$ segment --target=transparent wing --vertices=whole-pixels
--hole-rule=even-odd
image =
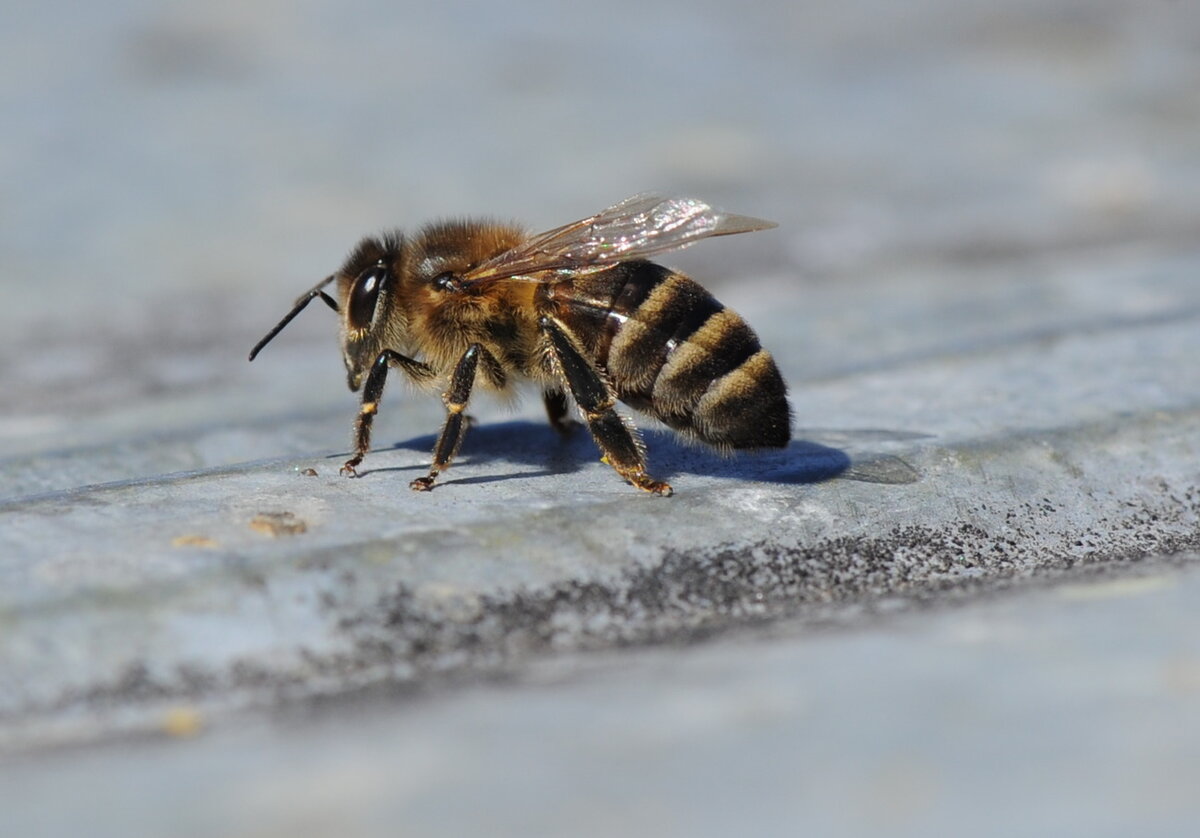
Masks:
[[[774,222],[724,212],[696,199],[639,193],[590,217],[541,233],[469,271],[462,279],[470,283],[517,277],[535,279],[529,275],[550,271],[599,269],[621,261],[643,258],[687,246],[703,238],[775,228]]]

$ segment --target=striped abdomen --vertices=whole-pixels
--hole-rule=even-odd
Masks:
[[[588,357],[607,372],[619,399],[680,432],[720,448],[784,447],[790,439],[790,412],[786,397],[786,386],[774,362],[745,321],[689,278],[650,262],[636,261],[617,265],[610,270],[543,287],[550,309],[578,340]]]

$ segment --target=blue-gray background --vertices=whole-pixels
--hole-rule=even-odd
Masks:
[[[765,247],[775,259],[812,275],[891,248],[1043,242],[1167,222],[1196,201],[1194,134],[1198,110],[1197,11],[1184,2],[857,2],[741,5],[728,3],[612,2],[587,8],[560,4],[210,3],[7,4],[1,69],[0,256],[10,307],[49,318],[63,304],[117,316],[133,307],[121,297],[217,289],[241,301],[262,291],[289,293],[323,271],[364,231],[447,213],[482,212],[550,226],[646,188],[693,193],[778,219],[786,232]]]

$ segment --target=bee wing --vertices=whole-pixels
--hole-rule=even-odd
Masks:
[[[696,199],[639,193],[590,217],[533,236],[523,243],[481,264],[463,275],[464,282],[471,283],[516,277],[536,279],[527,275],[550,271],[598,269],[623,261],[643,258],[687,246],[703,238],[775,228],[774,222],[724,212]]]

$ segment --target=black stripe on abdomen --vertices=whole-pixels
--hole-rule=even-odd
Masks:
[[[780,447],[790,441],[790,410],[786,398],[786,387],[774,362],[744,320],[687,277],[668,272],[636,311],[632,312],[618,330],[609,348],[608,369],[622,401],[650,414],[677,431],[720,448]]]
[[[616,326],[609,348],[606,366],[622,398],[631,402],[652,399],[655,381],[672,353],[687,342],[713,315],[723,310],[723,306],[702,288],[686,277],[649,263],[632,263],[645,266],[645,271],[657,274],[655,283],[637,308],[624,311],[614,308],[609,317]]]

